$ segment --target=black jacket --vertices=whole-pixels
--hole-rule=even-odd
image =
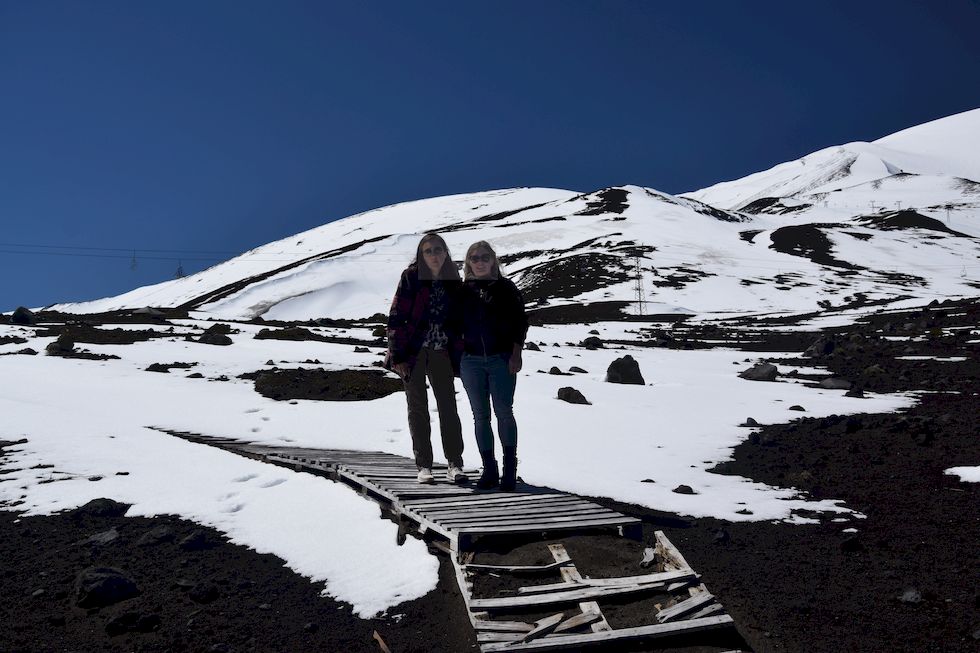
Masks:
[[[464,283],[454,307],[459,311],[457,319],[463,334],[464,352],[475,355],[511,354],[515,344],[523,346],[528,328],[528,321],[525,313],[523,296],[514,283],[508,279],[502,277],[495,280],[469,280]]]

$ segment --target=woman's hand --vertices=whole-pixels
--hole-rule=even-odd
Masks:
[[[409,371],[409,367],[407,362],[402,362],[393,365],[393,371],[400,377],[405,380]]]
[[[523,365],[521,351],[516,349],[511,356],[509,360],[508,368],[510,374],[515,375],[521,370]]]

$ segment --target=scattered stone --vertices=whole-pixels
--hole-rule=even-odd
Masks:
[[[570,387],[564,387],[559,389],[557,396],[558,399],[573,404],[578,404],[591,405],[591,402],[588,401],[581,392],[574,388]]]
[[[655,481],[654,480],[650,478],[646,478],[641,480],[642,483],[655,483]]]
[[[387,337],[387,327],[384,325],[380,325],[375,327],[372,332],[372,336],[376,338],[383,338]]]
[[[137,545],[143,547],[156,545],[165,542],[171,541],[175,539],[175,534],[173,529],[166,525],[162,525],[156,527],[145,533],[137,540]]]
[[[111,518],[124,516],[130,506],[127,504],[122,504],[107,498],[96,498],[74,510],[73,515],[77,517],[86,517]]]
[[[271,605],[267,603],[263,603],[258,605],[258,609],[263,610],[269,610],[271,609]]]
[[[693,495],[697,493],[688,485],[681,484],[672,490],[673,493],[689,495]]]
[[[95,475],[94,476],[90,476],[87,480],[91,482],[95,482],[99,481],[103,479],[103,476],[99,475]]]
[[[586,349],[593,350],[603,348],[604,344],[602,340],[595,336],[589,336],[581,342],[581,346],[585,347]]]
[[[183,551],[200,551],[210,548],[214,545],[203,530],[197,529],[191,533],[180,541],[178,545]]]
[[[646,385],[643,378],[637,361],[627,354],[621,358],[615,359],[608,367],[605,380],[610,383],[631,384]]]
[[[203,374],[199,372],[195,372],[195,373],[190,374],[185,378],[190,378],[197,379],[204,378]]]
[[[189,369],[198,364],[196,363],[175,362],[173,363],[154,363],[148,366],[145,371],[165,373],[169,373],[169,369]]]
[[[748,417],[740,426],[750,427],[759,426],[759,424],[753,417]]]
[[[34,591],[31,595],[32,598],[38,598],[45,595],[46,591],[42,588]]]
[[[230,325],[222,323],[217,323],[212,325],[205,330],[205,333],[227,335],[233,333],[233,330]]]
[[[738,376],[743,379],[755,381],[775,381],[779,374],[777,367],[771,363],[765,362],[760,362],[750,368],[739,373]]]
[[[353,349],[355,353],[370,353],[370,351],[367,347],[357,346]]]
[[[577,366],[573,366],[569,368],[569,372],[580,373],[588,373],[587,370]]]
[[[793,405],[788,408],[788,410],[803,412],[805,412],[805,408],[799,405]]]
[[[529,341],[525,343],[525,349],[531,351],[541,351],[539,346],[533,342]]]
[[[803,352],[803,357],[818,358],[831,355],[835,350],[837,346],[835,341],[832,337],[822,336]]]
[[[265,364],[269,366],[275,366],[275,362],[271,359],[268,359]]]
[[[96,534],[79,542],[78,545],[90,545],[103,546],[108,544],[119,538],[119,533],[116,528],[112,528],[112,529],[102,532]]]
[[[739,510],[735,511],[737,515],[738,514],[746,515],[750,515],[755,514],[750,510],[746,508],[744,508]]]
[[[552,375],[561,375],[563,374],[560,369],[556,366],[552,366],[554,367],[551,367],[548,373]]]
[[[316,624],[312,622],[307,622],[303,627],[304,632],[312,633],[317,632],[318,628]]]
[[[593,329],[588,332],[589,334],[598,336],[599,335],[599,331]]]
[[[49,343],[46,347],[46,351],[47,355],[60,356],[71,353],[74,351],[75,344],[72,338],[66,333],[62,333],[54,342]]]
[[[846,398],[847,397],[860,398],[864,398],[864,391],[859,387],[855,387],[845,393]]]
[[[227,346],[233,344],[233,340],[229,336],[222,333],[205,332],[197,341],[202,344],[221,346]]]
[[[921,592],[915,588],[907,588],[898,599],[900,602],[908,604],[917,604],[922,602],[923,598]]]
[[[20,306],[11,314],[10,323],[12,324],[24,326],[31,326],[36,324],[36,318],[33,312],[26,308],[27,307]]]
[[[28,347],[29,348],[25,348],[18,351],[17,354],[26,355],[37,355],[38,353],[37,351],[33,349]]]
[[[78,607],[87,608],[99,608],[114,604],[136,596],[140,594],[135,582],[118,569],[109,567],[91,567],[80,572],[76,579],[75,586],[76,598],[75,602]]]
[[[819,387],[824,389],[841,390],[849,390],[852,385],[849,381],[836,377],[830,377],[824,379],[819,382]]]

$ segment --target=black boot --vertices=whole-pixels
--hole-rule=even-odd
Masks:
[[[479,489],[492,489],[498,487],[500,479],[497,461],[494,457],[493,450],[489,451],[480,451],[483,462],[483,471],[475,486]]]
[[[515,491],[517,475],[517,461],[516,446],[503,446],[503,474],[500,483],[500,490],[507,492]]]

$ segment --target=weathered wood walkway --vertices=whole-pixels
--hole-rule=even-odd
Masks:
[[[597,529],[616,529],[622,536],[641,539],[641,521],[582,498],[551,489],[520,484],[517,492],[481,491],[472,486],[449,483],[444,465],[434,466],[435,484],[418,484],[413,460],[388,453],[269,446],[173,432],[176,436],[300,470],[328,476],[384,504],[400,522],[399,537],[404,538],[406,530],[413,525],[422,534],[433,532],[448,542],[436,544],[450,555],[458,584],[482,652],[576,650],[591,646],[669,637],[674,638],[733,626],[733,621],[700,581],[698,576],[662,532],[656,531],[656,545],[648,551],[652,573],[614,578],[588,578],[581,575],[560,542],[547,545],[555,563],[532,568],[473,564],[479,537],[491,535],[562,534]],[[613,629],[605,618],[598,602],[610,596],[619,602],[626,595],[658,596],[657,611],[647,626]],[[562,581],[518,588],[513,595],[477,598],[473,594],[473,578],[480,573],[508,574],[555,573]],[[512,614],[552,612],[558,612],[537,621],[514,621]],[[492,614],[512,615],[508,620],[493,619]]]

